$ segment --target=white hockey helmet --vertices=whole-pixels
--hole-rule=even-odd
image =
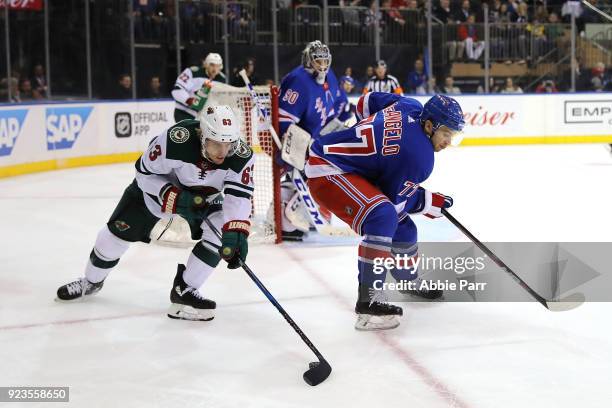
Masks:
[[[206,57],[203,64],[206,66],[210,64],[212,64],[220,66],[220,69],[223,69],[223,60],[219,53],[209,53]]]
[[[325,81],[326,76],[331,66],[332,58],[329,48],[319,40],[316,41],[310,42],[303,51],[302,56],[302,65],[308,70],[314,74],[316,74],[316,80],[321,86]]]
[[[232,109],[226,105],[218,105],[220,106],[208,107],[201,113],[200,120],[202,153],[203,157],[208,158],[205,145],[207,139],[224,143],[232,143],[228,156],[236,152],[240,141],[240,131],[238,122]]]

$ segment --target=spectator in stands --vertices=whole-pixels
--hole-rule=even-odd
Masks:
[[[118,82],[113,94],[111,96],[112,99],[132,99],[132,80],[130,75],[126,74],[120,74]]]
[[[161,84],[160,77],[158,76],[154,76],[150,79],[146,95],[146,98],[154,99],[158,99],[166,97],[168,97],[168,95],[163,95],[161,89]]]
[[[444,87],[442,89],[442,93],[449,95],[457,94],[461,94],[461,91],[459,87],[454,86],[454,79],[452,76],[448,75],[445,79]]]
[[[392,24],[396,24],[400,26],[405,26],[406,22],[399,10],[399,9],[392,6],[391,0],[383,0],[381,4],[381,8],[385,11],[387,21]]]
[[[30,80],[33,88],[40,96],[42,98],[47,98],[47,84],[45,72],[44,68],[42,64],[36,64],[33,71],[33,75]]]
[[[427,94],[433,95],[434,94],[443,93],[437,85],[436,78],[436,77],[432,75],[432,77],[428,79],[427,84]]]
[[[495,82],[495,78],[491,76],[489,78],[489,93],[498,93],[500,92],[500,88]],[[480,83],[478,87],[476,93],[481,94],[486,94],[485,90],[484,83]]]
[[[476,30],[475,21],[475,15],[471,14],[465,23],[460,24],[458,28],[458,39],[464,43],[465,52],[470,60],[477,60],[484,51],[485,45],[484,41],[479,41]]]
[[[407,0],[406,2],[407,4],[405,8],[407,10],[412,10],[416,11],[419,9],[419,5],[417,0]]]
[[[375,74],[367,83],[362,92],[364,94],[371,92],[384,92],[402,95],[403,94],[403,90],[397,78],[387,73],[387,63],[383,60],[378,60],[375,65]]]
[[[27,78],[21,80],[19,86],[19,92],[21,100],[24,101],[38,100],[42,98],[38,92],[32,88],[31,81]]]
[[[494,0],[492,5],[490,5],[489,10],[489,23],[495,23],[499,22],[501,6],[501,0]]]
[[[453,17],[451,11],[450,4],[450,0],[440,0],[440,5],[435,8],[433,13],[436,18],[445,24],[454,22]]]
[[[366,41],[370,43],[374,43],[375,33],[375,24],[378,19],[379,32],[379,36],[383,33],[384,29],[384,21],[382,18],[382,13],[380,9],[376,12],[376,0],[372,0],[368,9],[366,10],[363,25],[363,31]]]
[[[398,9],[407,9],[409,6],[409,0],[392,0],[391,2],[391,6]]]
[[[471,13],[471,7],[470,0],[463,0],[461,4],[461,8],[456,11],[454,15],[454,19],[456,23],[462,23],[467,21],[469,16]]]
[[[591,84],[591,89],[596,92],[602,92],[608,87],[610,80],[606,75],[605,63],[599,61],[592,70],[592,74],[590,82]]]
[[[7,82],[7,78],[2,78],[0,81],[0,94],[4,102],[8,100],[9,104],[10,103],[21,103],[21,100],[19,88],[19,80],[13,76]],[[8,87],[10,86],[11,96],[10,100],[8,98]]]
[[[427,75],[424,71],[424,65],[423,60],[419,58],[420,59],[415,60],[414,66],[414,70],[408,74],[407,83],[407,92],[413,94],[426,94]]]
[[[533,22],[526,25],[526,31],[531,33],[531,40],[533,45],[531,58],[537,63],[541,62],[547,46],[548,42],[545,31],[545,27],[542,23],[543,21],[538,19],[540,17],[534,17]]]
[[[554,81],[550,79],[545,79],[536,87],[535,92],[536,93],[557,93],[558,91]]]
[[[245,86],[244,82],[242,78],[238,73],[240,69],[244,69],[246,72],[248,78],[252,85],[261,85],[261,81],[255,74],[255,58],[249,57],[244,61],[242,65],[236,72],[232,79],[231,84],[232,85],[237,87],[241,87]]]
[[[341,77],[339,81],[341,86],[344,90],[347,95],[350,95],[355,94],[355,80],[350,76],[346,76],[346,75]]]
[[[590,90],[591,86],[590,79],[590,74],[582,65],[581,59],[578,57],[575,61],[575,91],[583,91]],[[565,91],[571,92],[571,77],[572,71],[571,64],[568,64],[562,75],[562,81],[560,82],[561,88]]]
[[[368,64],[365,71],[365,75],[360,82],[361,93],[362,92],[368,82],[370,78],[374,76],[374,70],[373,66],[369,65]]]
[[[509,78],[506,78],[505,85],[503,89],[501,89],[500,93],[509,94],[521,94],[524,92],[523,91],[519,86],[514,84],[513,80],[511,77],[507,77]]]

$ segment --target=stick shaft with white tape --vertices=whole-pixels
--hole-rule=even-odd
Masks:
[[[251,95],[251,97],[257,108],[262,117],[266,120],[268,120],[268,114],[264,106],[260,101],[258,96],[251,83],[244,69],[243,69],[237,73],[241,76]],[[274,128],[274,126],[270,126],[269,130],[274,141],[279,149],[282,149],[282,144]]]

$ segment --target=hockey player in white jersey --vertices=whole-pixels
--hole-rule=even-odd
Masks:
[[[222,72],[223,66],[223,61],[221,56],[216,53],[209,53],[204,60],[202,67],[194,66],[185,69],[178,77],[171,93],[175,103],[174,118],[176,122],[186,119],[195,119],[197,115],[203,108],[207,100],[214,81],[225,83],[226,79]]]
[[[85,277],[60,287],[57,292],[58,300],[71,301],[94,294],[101,289],[105,280],[132,242],[150,242],[150,232],[159,219],[179,215],[187,220],[191,228],[192,239],[200,240],[194,247],[185,265],[179,265],[171,291],[168,317],[189,320],[211,320],[214,316],[216,302],[204,298],[199,290],[223,257],[229,268],[238,268],[247,255],[250,223],[254,159],[252,150],[240,139],[238,122],[229,106],[207,107],[200,120],[185,120],[175,124],[162,134],[152,139],[147,150],[135,163],[136,177],[126,189],[119,203],[107,223],[98,235],[85,269]],[[206,216],[223,236],[220,241],[204,220]]]

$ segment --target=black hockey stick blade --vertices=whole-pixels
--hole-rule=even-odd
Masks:
[[[546,300],[546,307],[551,311],[557,312],[568,311],[576,308],[583,304],[586,300],[584,294],[578,292],[563,298],[551,301]]]
[[[324,359],[317,362],[312,362],[309,364],[309,368],[303,375],[304,381],[311,386],[315,386],[326,380],[331,373],[332,369],[328,362]]]

